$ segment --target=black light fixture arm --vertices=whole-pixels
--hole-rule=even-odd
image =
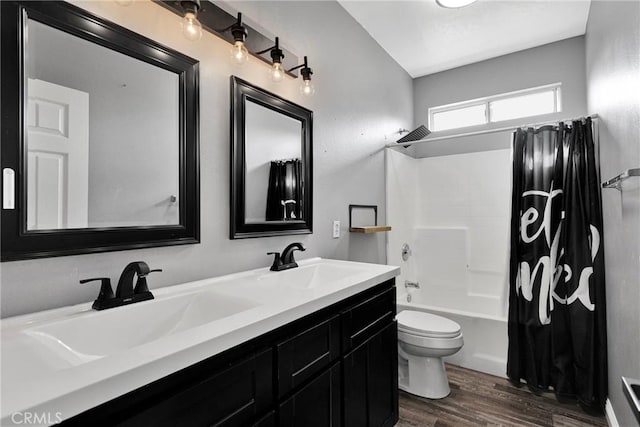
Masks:
[[[238,11],[236,22],[223,29],[215,29],[216,32],[221,33],[225,32],[230,31],[235,41],[239,41],[243,42],[248,35],[246,28],[242,24],[242,13]]]
[[[298,69],[304,68],[308,68],[307,61],[307,56],[305,56],[304,59],[304,63],[291,68],[286,71],[291,72],[292,72]]]
[[[298,69],[300,69],[300,73],[302,76],[304,80],[310,80],[313,73],[312,69],[308,66],[308,63],[307,56],[304,56],[304,60],[303,64],[301,64],[287,70],[288,72],[292,72]]]
[[[254,54],[259,55],[261,55],[267,52],[269,52],[273,62],[276,63],[281,63],[283,58],[285,57],[285,56],[282,50],[279,46],[279,37],[275,37],[275,45],[263,50],[259,51]]]

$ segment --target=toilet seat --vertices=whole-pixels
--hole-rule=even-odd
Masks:
[[[458,337],[461,333],[461,329],[460,325],[450,319],[424,312],[405,310],[397,314],[398,327],[398,331],[422,337],[439,338],[453,338]]]

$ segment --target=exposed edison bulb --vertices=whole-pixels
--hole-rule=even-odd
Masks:
[[[234,45],[230,48],[230,55],[233,62],[237,65],[244,65],[248,60],[249,55],[247,50],[244,44],[244,42],[240,41],[235,41]]]
[[[446,8],[459,8],[467,6],[473,3],[478,0],[436,0],[436,3],[440,6]]]
[[[269,75],[270,79],[274,82],[280,82],[284,79],[285,73],[285,71],[281,63],[277,62],[274,62],[271,69],[269,71]]]
[[[300,93],[306,96],[312,96],[315,92],[315,88],[311,80],[307,80],[303,80],[302,84],[300,86]]]
[[[182,20],[182,33],[188,40],[195,41],[199,40],[202,36],[202,27],[195,14],[190,12],[187,12]]]

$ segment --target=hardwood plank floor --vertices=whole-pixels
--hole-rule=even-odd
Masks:
[[[506,379],[451,365],[447,365],[451,393],[446,399],[434,400],[426,399],[400,391],[400,418],[397,427],[421,427],[434,426],[438,427],[455,426],[546,426],[566,427],[607,426],[605,418],[588,415],[576,405],[558,402],[552,392],[536,396],[525,387],[519,388],[514,386]]]

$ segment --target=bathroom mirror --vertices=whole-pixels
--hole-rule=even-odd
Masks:
[[[2,2],[2,164],[3,172],[2,261],[199,242],[198,115],[198,62],[126,29],[64,2]]]
[[[231,181],[231,226],[230,235],[231,239],[312,233],[312,112],[278,96],[255,86],[233,75],[231,81],[231,100],[232,112],[231,135],[232,168]]]

